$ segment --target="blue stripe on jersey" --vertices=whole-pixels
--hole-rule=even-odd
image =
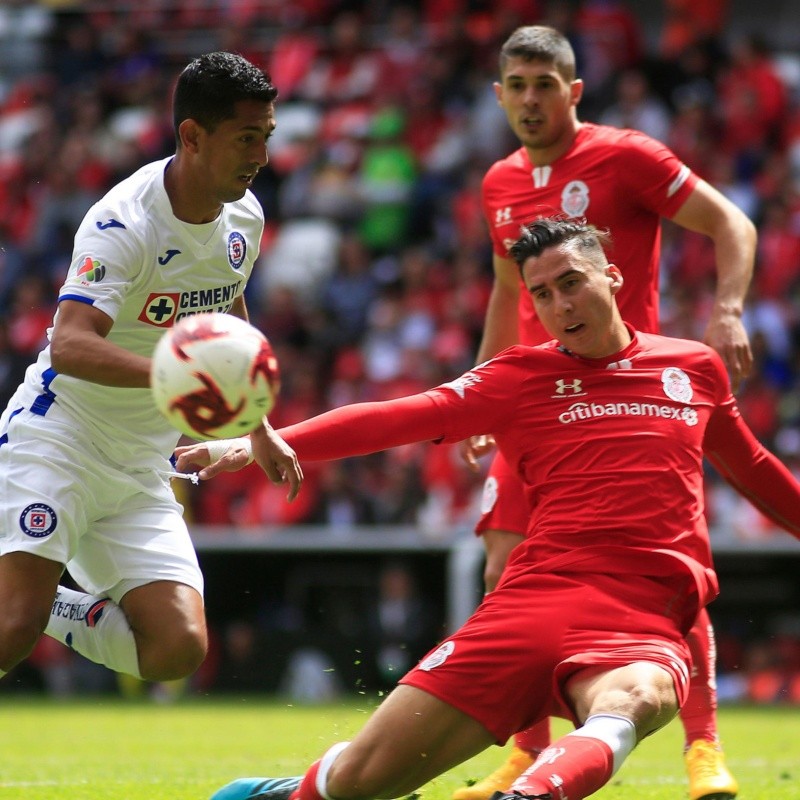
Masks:
[[[44,392],[35,400],[30,409],[32,413],[42,416],[45,416],[47,412],[57,397],[50,389],[50,385],[53,380],[58,374],[52,367],[45,370],[42,375],[42,381]]]
[[[0,438],[0,447],[8,442],[8,432],[6,431]],[[21,406],[11,413],[9,417],[9,423],[12,418],[24,410]]]
[[[70,294],[66,294],[59,297],[58,300],[59,303],[64,300],[71,300],[85,303],[90,305],[94,305],[94,299],[88,298],[83,296]]]

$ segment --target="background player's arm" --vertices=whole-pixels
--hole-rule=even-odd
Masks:
[[[745,298],[752,276],[756,244],[756,228],[740,209],[705,181],[700,180],[672,220],[684,228],[710,236],[714,243],[717,278],[715,301],[705,335],[705,341],[720,354],[729,372],[734,391],[752,368],[752,355],[747,334],[741,320]]]
[[[493,254],[494,281],[487,307],[482,338],[476,358],[476,363],[481,363],[519,341],[519,296],[520,290],[519,269],[514,261]],[[472,471],[477,472],[480,467],[477,459],[494,449],[494,440],[492,436],[482,435],[473,437],[460,443],[459,450],[462,458]]]
[[[147,388],[150,384],[150,359],[133,353],[110,342],[106,338],[113,325],[113,321],[108,315],[87,303],[71,300],[63,300],[59,305],[51,338],[51,358],[53,368],[59,373],[106,386],[136,388]]]
[[[519,312],[518,308],[520,291],[519,269],[514,261],[494,254],[493,259],[494,281],[487,307],[482,338],[475,363],[480,363],[494,356],[502,350],[519,342]]]

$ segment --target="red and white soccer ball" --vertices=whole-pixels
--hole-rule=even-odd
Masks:
[[[159,341],[152,356],[151,387],[156,406],[176,429],[198,440],[222,439],[245,435],[258,426],[263,417],[272,410],[280,384],[278,363],[269,341],[259,330],[243,320],[228,314],[214,312],[195,315],[183,319],[165,333]]]

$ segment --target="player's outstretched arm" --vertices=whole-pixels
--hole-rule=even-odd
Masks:
[[[800,539],[800,485],[786,466],[759,442],[731,403],[717,409],[709,422],[704,441],[704,453],[723,478],[775,524]]]

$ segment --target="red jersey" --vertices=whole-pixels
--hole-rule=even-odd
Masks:
[[[661,217],[671,217],[680,209],[699,179],[664,145],[640,132],[583,122],[568,152],[549,165],[537,167],[532,166],[524,147],[495,163],[484,176],[482,187],[482,202],[495,254],[508,259],[508,248],[519,236],[521,226],[538,218],[555,215],[585,219],[599,229],[608,229],[613,237],[609,259],[619,267],[625,279],[625,289],[616,297],[623,317],[641,331],[658,332],[660,236]],[[519,338],[521,343],[535,345],[551,339],[536,316],[533,305],[523,285],[519,308]]]
[[[513,553],[506,572],[524,571],[656,575],[664,579],[693,577],[701,606],[714,597],[717,591],[704,516],[702,469],[703,449],[731,482],[772,519],[795,533],[800,532],[800,488],[787,469],[759,444],[740,417],[721,358],[703,343],[636,332],[630,345],[610,358],[586,360],[568,353],[554,341],[538,347],[515,346],[448,383],[421,394],[382,403],[365,403],[343,407],[278,432],[304,461],[346,457],[425,440],[458,442],[477,434],[490,433],[526,487],[532,509],[527,538]]]

